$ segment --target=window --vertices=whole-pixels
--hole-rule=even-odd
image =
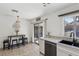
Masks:
[[[73,27],[74,20],[73,17],[66,17],[64,18],[65,28],[65,32],[69,32],[74,30]]]
[[[74,32],[75,36],[78,37],[79,37],[79,16],[75,16],[77,17],[64,17],[64,26],[65,30],[64,28],[65,32],[65,36],[66,36],[70,37],[70,33],[73,32]]]

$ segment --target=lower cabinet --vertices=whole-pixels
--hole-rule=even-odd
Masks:
[[[39,47],[40,53],[44,55],[45,53],[45,40],[41,39],[39,41]]]
[[[56,56],[57,54],[56,45],[57,44],[52,42],[46,41],[45,41],[45,56]]]
[[[69,56],[69,54],[65,51],[63,49],[57,48],[57,56]]]
[[[65,47],[65,49],[62,47],[57,46],[57,56],[79,56],[74,54],[75,53],[70,52],[70,50],[67,50]]]
[[[68,46],[68,47],[67,46],[65,47],[65,46],[63,46],[63,44],[62,45],[60,45],[53,42],[47,41],[47,40],[42,40],[43,39],[39,40],[39,49],[41,53],[46,56],[79,56],[77,55],[79,53],[75,54],[73,52],[75,52],[75,51],[72,51],[72,48],[71,48]],[[72,52],[71,52],[72,51]]]

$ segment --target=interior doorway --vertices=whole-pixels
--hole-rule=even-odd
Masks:
[[[34,42],[39,45],[39,40],[42,36],[43,38],[44,32],[44,26],[43,22],[39,23],[34,24]]]

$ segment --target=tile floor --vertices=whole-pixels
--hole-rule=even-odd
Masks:
[[[18,48],[11,49],[7,50],[9,49],[3,50],[1,48],[0,52],[0,56],[42,56],[39,52],[39,46],[38,45],[33,43],[29,43],[29,44],[24,45],[26,46],[21,46]]]

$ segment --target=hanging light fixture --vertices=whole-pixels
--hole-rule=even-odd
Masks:
[[[13,27],[15,30],[16,35],[18,35],[20,30],[20,23],[19,16],[17,16],[17,19],[13,26]],[[16,10],[12,9],[13,12],[18,13],[18,10]]]

